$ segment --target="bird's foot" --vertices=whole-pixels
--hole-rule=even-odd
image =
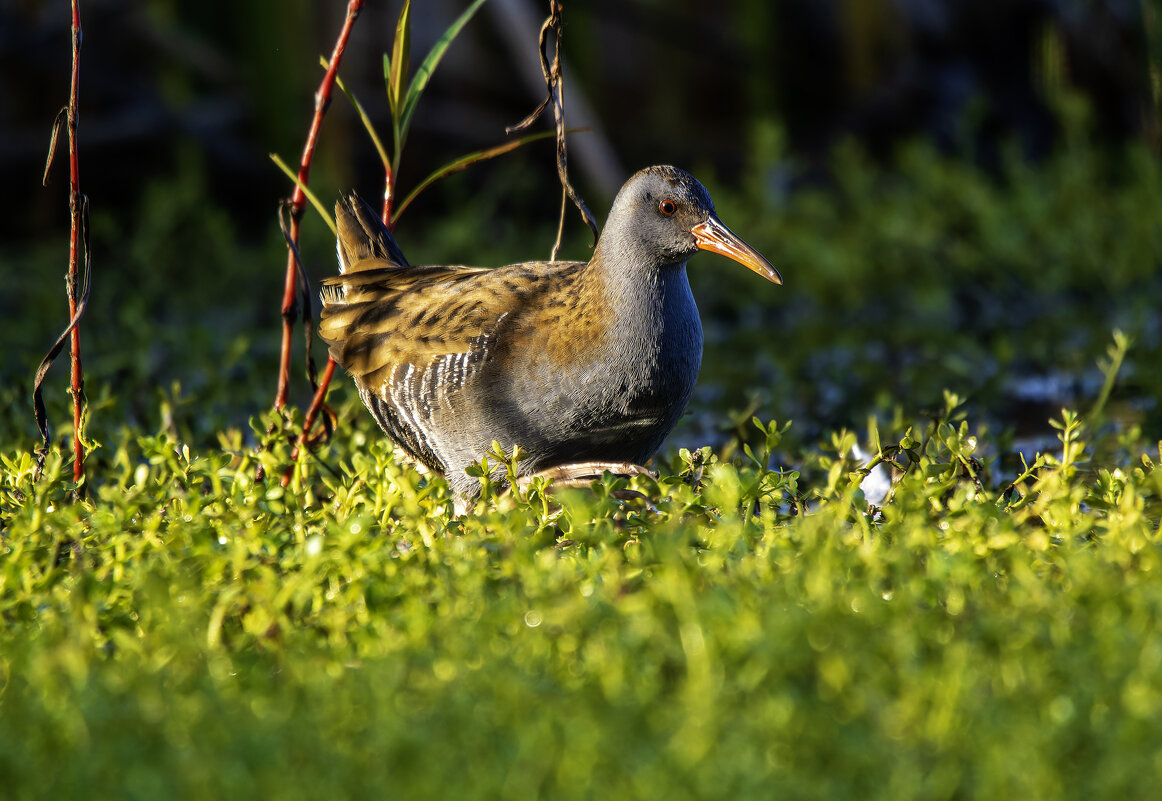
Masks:
[[[633,462],[618,462],[590,461],[586,462],[571,463],[547,468],[531,475],[522,477],[517,480],[517,487],[525,490],[535,478],[543,478],[553,481],[553,488],[572,487],[588,487],[592,481],[599,479],[606,472],[616,475],[631,477],[641,475],[650,476],[654,475],[646,468]]]

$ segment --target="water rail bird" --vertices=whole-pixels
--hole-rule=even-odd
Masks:
[[[362,400],[390,439],[417,461],[444,475],[455,492],[468,499],[480,494],[479,480],[465,472],[498,442],[505,449],[521,446],[520,477],[579,463],[639,464],[654,455],[685,409],[700,370],[703,341],[702,327],[686,274],[687,260],[700,249],[722,254],[778,285],[783,282],[776,268],[720,221],[708,191],[688,173],[670,166],[654,166],[634,174],[618,192],[589,262],[533,261],[495,268],[410,265],[377,214],[355,194],[336,204],[339,275],[324,280],[320,330],[334,360],[353,376]]]

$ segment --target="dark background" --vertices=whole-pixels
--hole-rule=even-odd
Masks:
[[[595,210],[603,208],[626,175],[646,164],[663,161],[707,171],[729,185],[747,168],[748,137],[756,120],[776,120],[786,133],[796,181],[818,178],[836,141],[852,135],[883,158],[902,140],[919,134],[988,168],[1002,142],[1014,140],[1034,160],[1051,151],[1057,132],[1052,96],[1068,87],[1090,99],[1099,135],[1110,141],[1158,137],[1157,107],[1151,83],[1151,57],[1158,50],[1155,11],[1131,0],[948,0],[726,0],[710,11],[702,0],[573,0],[565,8],[569,124],[593,126],[594,133],[574,138],[573,171]],[[245,235],[272,227],[274,201],[287,193],[286,182],[266,157],[270,151],[296,162],[311,114],[320,54],[329,54],[347,4],[298,0],[209,3],[198,0],[92,0],[81,5],[84,37],[80,100],[81,185],[97,209],[132,215],[145,185],[191,163],[206,176],[206,201],[227,209]],[[399,180],[404,189],[447,159],[504,140],[504,127],[522,119],[541,99],[534,35],[547,5],[530,0],[490,0],[453,46],[420,105]],[[69,3],[8,0],[0,8],[0,186],[0,234],[6,242],[57,234],[67,226],[67,164],[59,161],[47,189],[38,188],[51,122],[69,94]],[[387,136],[381,57],[390,46],[399,3],[370,2],[356,25],[341,73]],[[338,97],[326,121],[316,174],[324,189],[354,186],[374,195],[381,175],[373,151],[345,100]],[[505,200],[509,213],[545,213],[544,196],[554,193],[551,148],[545,144],[464,177],[473,188],[503,180],[497,174],[531,170],[539,190]],[[413,7],[412,67],[465,5],[460,0],[422,0]],[[449,213],[429,200],[415,209],[416,216]]]

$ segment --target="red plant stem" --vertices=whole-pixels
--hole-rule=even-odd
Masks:
[[[292,473],[293,465],[298,459],[313,426],[322,407],[337,363],[329,356],[312,402],[305,415],[303,429],[291,453],[291,467],[284,471],[280,484],[285,487],[289,484]],[[383,223],[390,231],[394,226],[391,220],[394,197],[394,173],[390,164],[385,164],[385,182],[384,199],[381,216]]]
[[[364,4],[363,0],[349,0],[346,18],[335,44],[327,69],[315,96],[315,111],[302,154],[298,175],[299,181],[292,194],[289,231],[291,241],[297,247],[301,220],[305,209],[306,197],[301,187],[308,184],[310,168],[323,118],[330,102],[339,66],[354,24]],[[278,382],[274,407],[277,411],[285,405],[288,397],[293,329],[296,316],[296,269],[294,248],[289,246],[282,307],[283,331]]]
[[[382,223],[390,230],[394,230],[394,224],[391,219],[394,201],[394,177],[392,169],[390,165],[385,165],[386,172],[384,197],[381,216]]]
[[[329,356],[314,396],[305,416],[303,430],[296,441],[290,457],[291,464],[284,470],[280,483],[284,487],[289,485],[293,471],[293,466],[297,461],[318,415],[323,406],[326,394],[334,373],[336,362]]]
[[[72,66],[70,96],[67,112],[67,124],[70,158],[70,237],[69,264],[66,282],[70,320],[75,318],[79,299],[78,272],[82,208],[79,184],[79,158],[77,143],[79,81],[79,66],[82,35],[79,6],[79,0],[71,0],[72,17],[71,30],[72,54]],[[83,377],[80,341],[80,325],[73,327],[70,338],[71,390],[73,403],[74,449],[74,463],[73,474],[74,482],[79,483],[84,476],[84,451],[82,435]]]

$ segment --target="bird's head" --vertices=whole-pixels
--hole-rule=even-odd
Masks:
[[[783,283],[780,274],[765,258],[723,224],[717,216],[712,199],[706,189],[687,172],[668,166],[653,166],[640,171],[629,179],[615,198],[599,249],[634,253],[645,256],[658,265],[683,263],[698,250],[706,250],[724,255],[777,284]]]

